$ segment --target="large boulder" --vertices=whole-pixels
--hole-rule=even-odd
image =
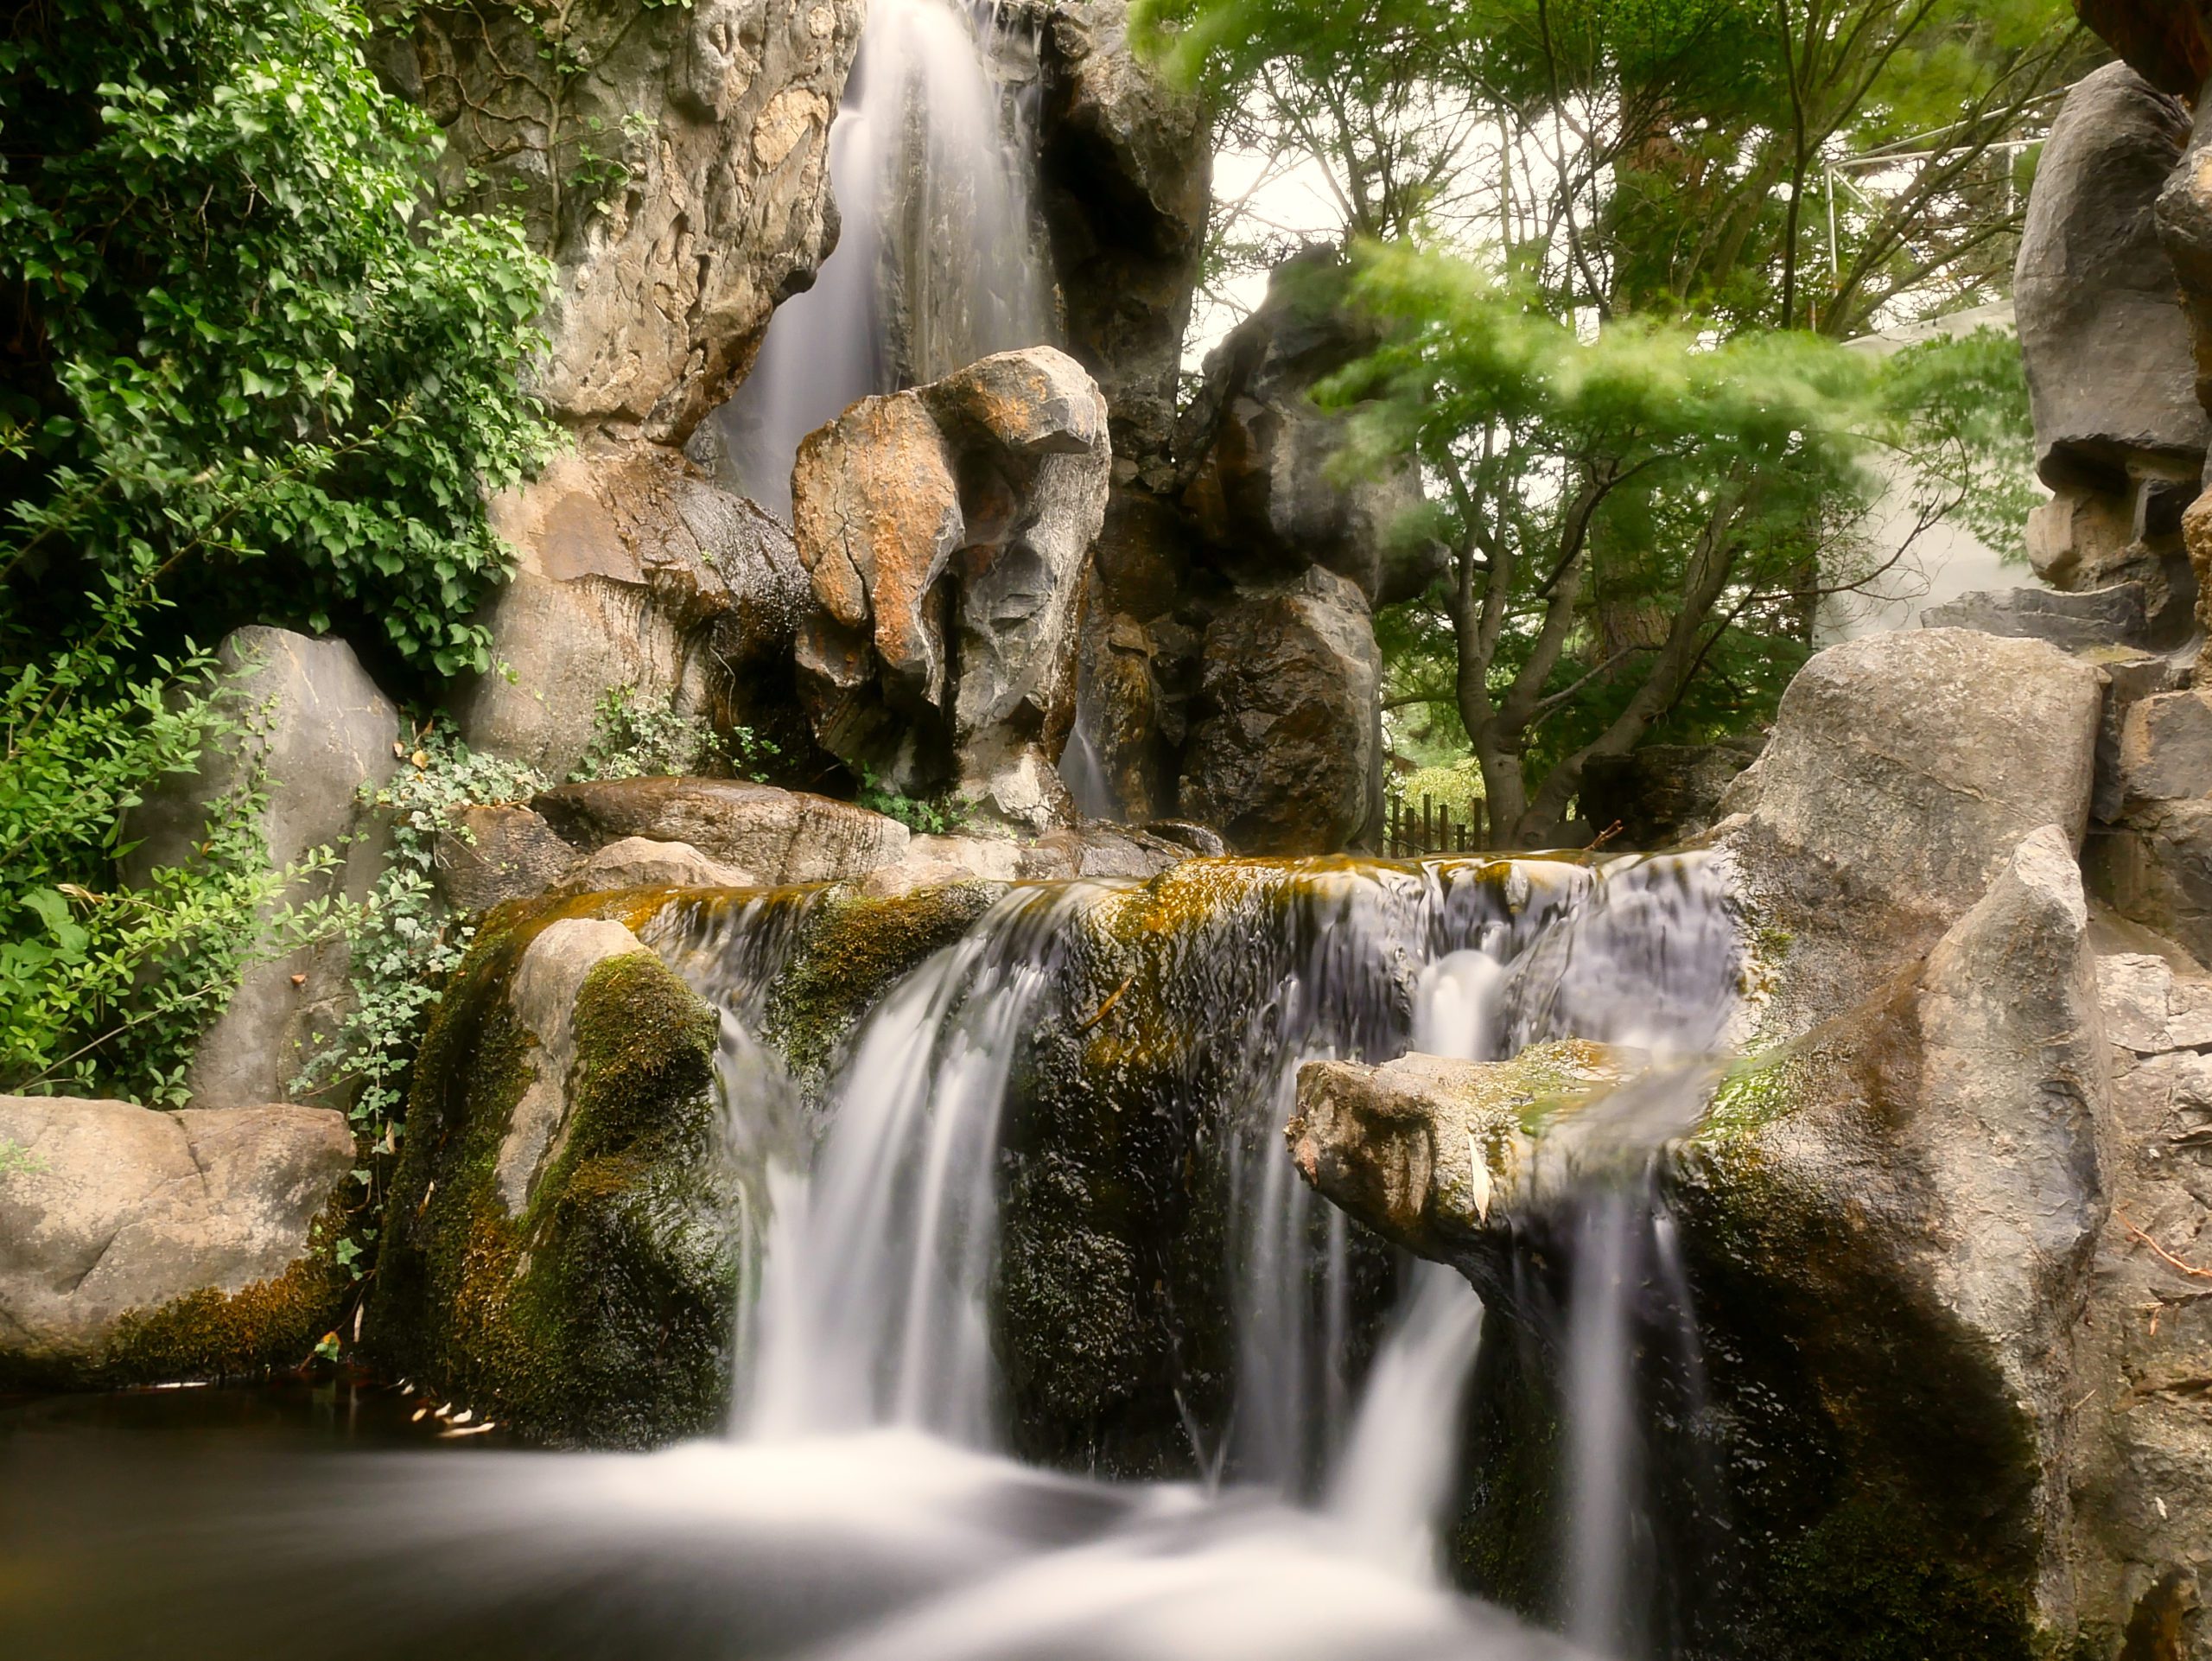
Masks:
[[[726,1413],[746,1220],[761,1200],[760,1173],[732,1153],[713,1087],[717,1016],[614,916],[561,905],[501,914],[480,936],[443,997],[419,1056],[365,1340],[394,1369],[531,1436],[561,1444],[643,1446],[709,1431]]]
[[[407,7],[378,45],[379,71],[446,130],[437,184],[448,202],[520,212],[533,244],[554,259],[558,280],[546,321],[550,341],[535,390],[576,429],[679,444],[750,365],[775,303],[807,285],[836,233],[829,188],[827,133],[857,46],[863,11],[860,0],[703,0],[669,6],[645,0],[585,0],[555,12],[540,8]]]
[[[1726,1517],[1669,1611],[1706,1653],[1818,1653],[1840,1607],[1873,1652],[2027,1655],[2032,1632],[2074,1630],[2072,1444],[2081,1381],[2075,1352],[2106,1207],[2096,1148],[2107,1075],[2087,910],[2068,832],[2052,824],[2029,833],[1922,964],[1787,1048],[1686,1099],[1688,1138],[1618,1154],[1624,1176],[1650,1168],[1669,1251],[1696,1307],[1705,1452],[1688,1464],[1653,1453],[1641,1481],[1662,1552],[1707,1518]],[[1579,1223],[1615,1101],[1643,1084],[1623,1053],[1553,1043],[1508,1062],[1313,1063],[1302,1070],[1290,1141],[1306,1180],[1395,1241],[1461,1267],[1506,1322],[1562,1347],[1580,1281],[1556,1265],[1587,1247]],[[1489,1410],[1490,1480],[1475,1486],[1455,1532],[1459,1557],[1478,1588],[1527,1603],[1545,1591],[1501,1570],[1514,1556],[1500,1543],[1557,1524],[1559,1499],[1495,1438],[1542,1435],[1545,1416],[1566,1410],[1555,1374],[1541,1365]],[[1662,1353],[1681,1340],[1661,1327],[1633,1340]]]
[[[276,872],[327,859],[286,887],[277,903],[300,907],[336,895],[357,902],[366,897],[382,869],[385,843],[364,793],[387,783],[397,765],[398,713],[344,643],[260,626],[235,630],[219,647],[220,705],[233,720],[234,735],[209,748],[194,774],[165,777],[130,816],[125,834],[135,845],[122,862],[125,881],[142,886],[155,868],[192,865],[212,821],[245,805],[268,867]],[[292,1085],[319,1045],[334,1033],[348,1007],[350,952],[340,936],[249,964],[227,1003],[196,1043],[186,1082],[196,1106],[240,1107],[293,1099]]]
[[[348,1277],[334,1261],[334,1202],[354,1163],[354,1142],[340,1112],[284,1104],[165,1112],[115,1101],[0,1096],[0,1386],[143,1383],[237,1374],[302,1362],[335,1319]]]
[[[2017,321],[2029,377],[2040,474],[2053,486],[2083,481],[2120,486],[2133,461],[2165,461],[2189,473],[2202,462],[2209,430],[2193,382],[2190,331],[2154,209],[2190,137],[2186,111],[2123,64],[2111,64],[2085,78],[2068,94],[2044,150],[2024,231],[2015,278]]]
[[[772,886],[853,878],[903,858],[911,832],[896,820],[832,799],[740,780],[656,777],[565,785],[540,793],[531,808],[574,846],[592,853],[631,837],[682,843]]]
[[[2212,1039],[2212,978],[2196,959],[2148,932],[2107,924],[2099,942],[2098,974],[2113,1085],[2102,1169],[2111,1204],[2094,1264],[2094,1308],[2080,1334],[2083,1378],[2075,1397],[2097,1392],[2078,1422],[2080,1482],[2074,1570],[2082,1626],[2102,1637],[2097,1654],[2198,1657],[2208,1641],[2199,1609],[2212,1548],[2212,1429],[2200,1399],[2212,1349],[2212,1302],[2202,1295],[2212,1262],[2212,1063],[2202,1049]]]
[[[1066,818],[1068,805],[1053,771],[1073,718],[1076,608],[1085,557],[1103,520],[1110,458],[1104,402],[1089,377],[1065,354],[1044,347],[990,357],[926,387],[862,401],[803,443],[793,476],[793,526],[813,595],[798,646],[801,692],[823,747],[856,767],[874,770],[910,794],[956,787],[1013,823],[1041,830]]]
[[[722,730],[736,724],[773,730],[788,697],[787,666],[806,594],[806,578],[787,529],[751,502],[721,490],[676,450],[652,444],[593,445],[561,455],[534,481],[493,501],[493,526],[518,552],[518,570],[486,609],[493,665],[461,689],[455,706],[463,736],[474,747],[563,778],[575,767],[594,739],[606,697],[616,691]]]
[[[1205,637],[1204,678],[1184,758],[1179,798],[1184,813],[1218,828],[1231,844],[1247,852],[1285,854],[1343,847],[1377,820],[1381,812],[1379,708],[1381,665],[1368,608],[1352,582],[1317,566],[1275,591],[1257,590],[1215,619]]]
[[[2102,695],[2099,671],[2045,642],[1934,627],[1866,637],[1816,653],[1786,689],[1766,750],[1731,786],[1720,805],[1735,818],[1717,833],[1771,923],[1783,978],[1777,1016],[1797,1028],[1853,1003],[1881,979],[1919,958],[1978,897],[2023,837],[2040,825],[2056,824],[2076,844],[2087,824]]]
[[[1127,0],[1059,0],[1050,7],[1038,45],[1043,96],[1039,121],[1039,184],[1066,318],[1068,350],[1097,381],[1111,411],[1113,446],[1127,484],[1150,469],[1161,484],[1177,409],[1177,375],[1207,226],[1211,152],[1205,112],[1199,99],[1171,86],[1131,47]]]

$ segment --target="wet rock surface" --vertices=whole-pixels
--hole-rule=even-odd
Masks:
[[[315,1225],[354,1165],[353,1136],[338,1111],[275,1104],[167,1112],[111,1100],[0,1096],[0,1381],[19,1386],[71,1383],[143,1383],[298,1365],[335,1318],[345,1282]]]
[[[385,1365],[540,1441],[641,1447],[709,1431],[727,1413],[747,1175],[724,1143],[712,1088],[716,1017],[607,907],[586,901],[508,908],[486,926],[444,996],[417,1063],[401,1159],[393,1175],[378,1278],[365,1315],[365,1340]]]

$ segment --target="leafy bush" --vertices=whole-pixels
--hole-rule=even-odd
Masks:
[[[569,777],[572,782],[657,776],[712,774],[729,768],[761,783],[768,781],[765,766],[779,754],[777,745],[743,725],[719,734],[705,717],[677,714],[670,700],[642,702],[634,685],[624,684],[604,692],[596,710],[594,737]]]
[[[973,814],[973,804],[954,794],[934,799],[912,798],[882,780],[870,769],[862,768],[856,805],[897,820],[918,834],[941,835],[954,833],[968,824]]]
[[[457,812],[467,805],[524,803],[549,782],[531,767],[471,751],[442,716],[417,732],[415,748],[389,785],[368,793],[368,800],[387,818],[392,844],[385,869],[364,905],[347,919],[353,1005],[329,1047],[313,1058],[295,1088],[340,1085],[353,1098],[350,1113],[362,1147],[383,1155],[394,1152],[413,1057],[447,977],[464,956],[474,931],[467,920],[450,914],[434,884],[440,837],[464,834]]]
[[[58,0],[15,11],[0,34],[0,291],[12,323],[0,343],[0,1084],[176,1099],[191,1040],[222,1005],[247,958],[337,920],[271,911],[291,874],[264,869],[249,799],[224,804],[194,861],[124,893],[114,880],[128,811],[162,774],[191,770],[205,748],[245,736],[209,693],[209,657],[188,645],[251,620],[348,630],[428,678],[485,663],[485,632],[469,618],[508,567],[482,505],[544,455],[554,430],[519,385],[550,273],[506,220],[435,216],[423,195],[438,137],[422,113],[383,92],[364,61],[362,12],[344,0]]]
[[[8,741],[0,766],[0,913],[10,924],[0,944],[0,1088],[18,1091],[75,1091],[164,1104],[181,1100],[190,1044],[222,1009],[248,963],[281,953],[336,926],[331,907],[284,907],[276,902],[288,884],[332,857],[327,850],[288,871],[270,869],[258,831],[259,781],[252,777],[213,809],[205,837],[188,864],[155,869],[135,891],[115,881],[127,812],[161,774],[188,772],[209,742],[251,743],[250,716],[217,692],[208,655],[155,660],[147,675],[126,680],[99,630],[91,641],[21,671],[0,690],[0,722]]]
[[[468,614],[505,573],[509,556],[485,524],[481,495],[516,481],[545,454],[551,430],[516,377],[541,338],[533,327],[550,277],[510,220],[429,215],[422,190],[437,137],[425,116],[382,91],[363,60],[364,18],[343,0],[57,0],[18,12],[0,49],[0,118],[9,162],[0,182],[0,282],[18,325],[0,348],[0,402],[8,519],[0,550],[17,614],[78,616],[87,589],[138,594],[160,583],[194,608],[326,629],[340,618],[378,626],[397,657],[442,675],[485,664],[486,635]]]

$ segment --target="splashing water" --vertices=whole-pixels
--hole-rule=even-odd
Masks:
[[[1020,22],[994,6],[972,15],[943,0],[872,0],[859,54],[830,137],[830,173],[842,232],[811,288],[782,302],[773,315],[751,373],[712,419],[728,462],[727,483],[787,519],[792,462],[801,440],[861,398],[936,379],[981,357],[1048,340],[1047,286],[1033,245],[1026,111],[989,71],[990,45]]]

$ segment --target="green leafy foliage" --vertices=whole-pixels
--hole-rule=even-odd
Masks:
[[[1209,94],[1219,136],[1270,179],[1321,177],[1354,259],[1345,303],[1383,322],[1383,347],[1324,391],[1355,413],[1353,468],[1417,466],[1429,498],[1418,530],[1445,544],[1450,576],[1428,595],[1376,620],[1398,748],[1435,761],[1464,744],[1478,760],[1497,830],[1507,843],[1548,839],[1570,808],[1584,763],[1656,738],[1713,738],[1758,724],[1808,650],[1826,597],[1878,582],[1944,516],[2012,546],[2027,492],[2016,348],[1993,340],[1917,348],[1885,365],[1835,342],[2005,294],[2025,194],[2020,158],[2061,89],[2094,54],[2063,0],[1139,0],[1135,29],[1173,71]],[[1209,272],[1217,280],[1281,257],[1280,234],[1245,235],[1236,216],[1267,212],[1240,194],[1217,206]]]
[[[433,679],[485,662],[485,633],[470,617],[509,564],[484,518],[485,494],[515,481],[547,453],[553,429],[519,385],[550,274],[509,220],[435,215],[423,194],[438,139],[420,112],[384,93],[365,64],[362,13],[342,0],[57,0],[12,14],[0,38],[0,290],[13,322],[0,343],[0,701],[8,745],[0,773],[0,1077],[6,1087],[97,1090],[163,1102],[180,1098],[190,1041],[222,1007],[245,963],[339,926],[335,909],[277,903],[299,872],[266,870],[251,790],[220,805],[192,860],[124,888],[116,878],[129,812],[162,775],[191,772],[209,746],[251,743],[251,724],[213,692],[210,658],[189,645],[251,620],[345,630],[391,665]]]
[[[925,799],[908,796],[868,768],[862,768],[856,805],[899,821],[916,834],[943,835],[956,833],[973,818],[973,804],[954,794]]]
[[[518,386],[549,276],[511,221],[429,215],[421,192],[435,134],[420,113],[382,92],[363,60],[361,15],[339,0],[65,0],[18,14],[0,49],[0,123],[9,161],[0,184],[0,283],[22,321],[0,353],[7,450],[0,550],[14,633],[76,610],[87,587],[162,585],[196,616],[251,614],[321,630],[339,620],[371,626],[399,659],[441,675],[484,665],[484,634],[468,614],[505,572],[508,556],[484,522],[481,493],[513,482],[545,455],[550,429]]]
[[[270,869],[260,836],[261,780],[251,772],[212,809],[203,839],[184,863],[153,869],[135,889],[115,880],[129,812],[162,775],[188,773],[207,746],[221,742],[252,754],[256,714],[219,689],[210,656],[153,659],[142,677],[125,678],[110,643],[120,632],[93,628],[92,640],[23,670],[0,689],[0,724],[8,738],[0,783],[0,1090],[99,1094],[158,1104],[181,1102],[190,1044],[225,1008],[244,968],[332,932],[340,921],[327,901],[294,907],[280,901],[287,888],[331,862],[328,849],[284,871]]]
[[[348,920],[353,1005],[329,1047],[314,1057],[296,1085],[302,1090],[336,1086],[351,1098],[350,1113],[362,1146],[379,1155],[394,1152],[414,1055],[447,977],[464,956],[474,930],[467,920],[453,916],[437,891],[435,876],[441,838],[466,836],[458,811],[473,805],[524,803],[549,782],[531,768],[470,750],[444,716],[417,732],[415,748],[389,785],[370,793],[369,801],[388,824],[391,851],[371,895]],[[366,1168],[356,1176],[370,1181]]]
[[[604,692],[595,714],[594,736],[570,776],[572,781],[617,780],[651,776],[707,775],[733,770],[758,782],[767,782],[766,767],[780,753],[778,746],[746,726],[719,731],[703,716],[677,713],[670,700],[643,700],[633,685],[624,684]]]

